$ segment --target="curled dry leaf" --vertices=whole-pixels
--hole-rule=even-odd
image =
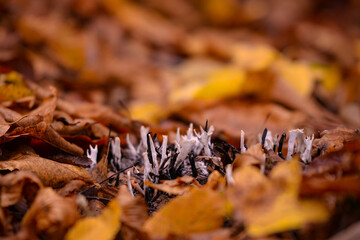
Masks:
[[[154,184],[147,180],[145,182],[146,185],[153,188],[170,194],[177,195],[182,195],[188,192],[197,187],[201,187],[197,180],[190,176],[186,176],[175,178],[177,179],[171,180],[167,180],[161,181],[161,184]]]
[[[338,150],[340,150],[344,145],[347,142],[360,138],[360,133],[359,129],[358,129],[357,129],[335,128],[337,129],[323,131],[321,134],[321,138],[317,139],[314,140],[313,144],[312,155],[316,155],[318,152],[322,154],[332,152]]]
[[[51,87],[49,90],[49,96],[47,96],[39,107],[32,111],[27,115],[23,116],[14,111],[0,106],[0,115],[6,122],[0,120],[0,142],[6,142],[23,135],[29,135],[40,139],[62,150],[71,154],[78,155],[83,155],[84,153],[83,149],[74,144],[67,141],[56,132],[50,125],[53,119],[53,115],[56,107],[57,101],[57,93],[56,89]],[[11,126],[17,126],[16,128],[4,135]],[[1,135],[2,131],[4,133]]]
[[[18,235],[21,239],[36,239],[36,236],[42,236],[48,239],[62,239],[67,231],[80,217],[80,215],[77,210],[77,205],[73,199],[60,197],[52,188],[43,188],[38,193],[32,205],[22,220],[22,228]]]
[[[121,222],[122,210],[118,203],[116,199],[113,199],[103,211],[102,214],[96,217],[90,217],[82,219],[77,222],[74,227],[70,229],[65,238],[67,240],[111,240],[115,237],[119,230],[121,226]]]
[[[25,171],[17,171],[4,175],[6,176],[0,176],[1,196],[1,207],[8,207],[14,205],[21,199],[24,197],[30,204],[34,199],[38,191],[43,188],[43,186],[40,180],[34,173]]]
[[[23,127],[17,127],[12,131],[4,138],[0,138],[0,142],[6,142],[23,135],[29,135],[42,140],[47,143],[64,151],[71,154],[80,156],[84,154],[83,149],[78,146],[67,141],[62,137],[48,124],[44,120],[34,125]]]
[[[18,155],[9,160],[0,162],[0,170],[8,170],[12,171],[17,170],[24,171],[31,171],[35,173],[40,179],[45,186],[60,187],[70,181],[74,179],[78,179],[83,180],[87,182],[92,182],[92,179],[89,173],[85,169],[73,165],[60,163],[34,155]]]
[[[193,189],[190,193],[176,198],[172,200],[145,222],[143,230],[151,236],[156,236],[165,237],[170,234],[181,235],[188,235],[194,233],[198,233],[205,232],[217,229],[221,227],[226,216],[230,215],[232,211],[232,207],[222,194],[209,189]]]

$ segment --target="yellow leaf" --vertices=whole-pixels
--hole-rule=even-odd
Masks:
[[[238,95],[241,91],[242,88],[245,81],[245,75],[243,71],[233,68],[223,68],[209,75],[207,83],[198,90],[195,94],[195,99],[201,99],[205,100],[216,99],[222,99],[228,97],[232,97]]]
[[[165,117],[166,111],[163,107],[158,104],[154,103],[141,103],[139,104],[135,104],[131,107],[130,108],[130,112],[132,119],[149,122],[153,123],[157,123],[161,118]]]
[[[333,92],[338,86],[340,82],[341,78],[341,73],[339,67],[335,66],[315,65],[312,66],[312,67],[316,76],[316,78],[321,81],[320,82],[328,91]]]
[[[247,221],[246,228],[249,234],[254,237],[266,235],[298,228],[307,223],[323,222],[327,220],[329,216],[328,211],[324,205],[317,201],[307,200],[298,200],[298,194],[301,178],[301,168],[297,159],[280,163],[274,168],[270,175],[270,180],[275,190],[280,191],[268,208],[268,210],[254,215],[249,219]]]
[[[243,45],[239,44],[234,47],[233,52],[233,60],[235,64],[246,70],[259,71],[263,70],[271,65],[275,61],[277,57],[277,53],[274,49],[269,46],[261,45]]]
[[[275,68],[282,78],[286,81],[300,94],[304,96],[309,96],[312,92],[313,86],[315,81],[315,77],[314,73],[309,65],[304,63],[296,62],[292,62],[286,59],[280,59],[275,64]]]
[[[183,235],[194,233],[199,233],[213,230],[222,227],[224,217],[228,215],[232,212],[232,207],[221,193],[216,192],[209,189],[195,189],[189,193],[189,194],[177,197],[171,201],[160,210],[153,215],[150,219],[145,222],[144,227],[145,232],[153,236],[166,236],[170,234]]]
[[[182,102],[196,99],[199,100],[212,100],[223,99],[236,96],[240,94],[245,82],[245,73],[241,70],[237,69],[233,67],[219,68],[212,70],[207,70],[199,74],[199,76],[194,77],[194,81],[189,81],[185,84],[176,88],[169,96],[170,102],[175,105]]]
[[[32,90],[28,89],[23,80],[22,76],[18,73],[14,71],[13,71],[6,74],[0,74],[0,102],[7,101],[13,101],[23,97],[29,96],[33,95]]]
[[[96,217],[89,217],[78,221],[73,228],[70,229],[65,238],[67,240],[109,240],[114,239],[121,226],[121,222],[120,219],[122,211],[116,199],[113,199],[103,211],[101,215]]]

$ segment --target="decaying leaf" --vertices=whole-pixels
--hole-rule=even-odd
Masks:
[[[101,215],[96,217],[90,217],[82,219],[77,222],[74,227],[70,229],[65,238],[67,240],[109,240],[114,239],[121,226],[121,220],[122,210],[118,203],[116,199],[113,199],[103,211]]]
[[[33,203],[23,219],[22,224],[22,228],[18,235],[20,238],[27,239],[35,239],[39,236],[43,236],[50,239],[63,239],[67,230],[81,217],[77,210],[77,206],[74,199],[68,198],[63,198],[56,194],[55,191],[50,188],[44,188],[39,191]]]
[[[220,227],[223,223],[224,217],[231,214],[232,208],[222,194],[209,189],[193,189],[190,193],[176,198],[172,200],[145,222],[143,230],[151,236],[161,236],[165,237],[170,234],[183,235],[188,235],[192,233],[199,233],[214,230]]]
[[[148,181],[145,182],[146,185],[158,190],[171,194],[176,195],[182,195],[189,192],[190,191],[195,188],[201,186],[193,177],[189,176],[185,176],[172,180],[166,180],[161,182],[161,184],[155,184]]]
[[[92,179],[89,173],[85,169],[73,165],[60,163],[34,155],[18,155],[9,160],[0,162],[0,170],[8,170],[12,171],[17,170],[24,171],[31,171],[35,173],[40,179],[45,186],[60,187],[70,181],[70,180],[77,179],[83,180],[87,182],[92,182]]]
[[[25,171],[15,171],[4,176],[0,176],[1,196],[1,207],[8,207],[13,205],[17,203],[23,197],[30,203],[33,201],[38,191],[44,187],[39,179],[34,173]]]

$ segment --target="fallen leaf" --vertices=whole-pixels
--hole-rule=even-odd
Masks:
[[[118,203],[116,199],[113,199],[103,211],[101,215],[96,217],[89,217],[79,220],[68,232],[65,237],[66,240],[111,240],[115,237],[121,226],[121,222],[122,210]]]
[[[192,233],[199,233],[214,230],[221,227],[225,216],[227,216],[232,212],[232,208],[222,194],[208,189],[193,189],[190,193],[176,198],[172,200],[145,222],[143,230],[151,236],[158,236],[165,237],[170,234],[183,235],[188,235]]]
[[[177,179],[171,180],[165,180],[161,181],[161,184],[156,184],[151,182],[147,180],[145,182],[146,185],[155,189],[165,192],[169,194],[178,195],[182,195],[189,192],[193,189],[201,186],[193,177],[186,175],[186,176],[175,178]]]
[[[297,200],[301,178],[301,168],[299,163],[295,160],[280,163],[274,168],[270,174],[270,178],[275,187],[281,187],[281,193],[275,198],[273,203],[269,209],[261,214],[251,218],[246,228],[250,235],[255,236],[262,236],[274,233],[298,228],[307,223],[319,223],[324,222],[329,218],[329,213],[325,206],[321,202],[314,200]]]
[[[281,77],[291,85],[297,92],[303,96],[309,96],[312,92],[315,81],[315,75],[312,70],[310,65],[304,63],[294,62],[284,59],[280,59],[276,62],[275,66]]]
[[[306,223],[324,222],[328,219],[329,215],[328,211],[321,202],[313,200],[299,200],[298,196],[301,179],[301,171],[300,164],[295,160],[278,163],[270,173],[270,180],[261,174],[258,169],[251,166],[246,166],[234,172],[235,185],[229,191],[229,197],[237,210],[242,214],[247,232],[252,236],[257,237],[299,228]]]
[[[225,190],[226,182],[225,178],[217,171],[215,169],[209,176],[207,182],[204,187],[207,188],[209,188],[216,191],[223,191]]]
[[[41,182],[35,174],[31,172],[23,171],[17,171],[15,172],[9,173],[3,176],[0,176],[1,196],[1,207],[8,207],[16,204],[20,200],[24,197],[27,201],[27,202],[31,204],[35,197],[38,191],[44,187]]]
[[[130,125],[130,121],[128,118],[116,113],[114,110],[107,106],[103,106],[98,104],[88,103],[74,103],[66,101],[62,99],[58,99],[58,108],[71,115],[76,117],[92,119],[92,120],[97,121],[106,125],[110,125],[116,129],[116,130],[121,131],[128,127]]]
[[[237,154],[235,159],[233,163],[233,168],[234,170],[238,168],[240,168],[247,165],[258,165],[265,164],[265,154],[260,143],[256,143],[258,144],[251,145],[245,152],[241,154]]]
[[[61,197],[55,193],[55,191],[50,188],[43,188],[38,193],[33,203],[22,220],[22,226],[21,231],[17,234],[25,239],[33,239],[38,236],[42,236],[49,239],[63,239],[68,229],[80,218],[80,214],[78,213],[77,206],[74,199]]]
[[[94,180],[99,183],[106,179],[107,178],[108,162],[108,156],[110,148],[110,141],[109,139],[107,143],[104,147],[102,152],[102,156],[99,162],[97,162],[97,163],[91,174]]]
[[[138,195],[138,196],[133,197],[126,186],[122,185],[119,189],[118,196],[117,194],[116,198],[122,210],[122,213],[121,220],[124,225],[124,226],[128,226],[139,231],[140,231],[143,225],[148,218],[148,208],[146,205],[144,198]]]
[[[25,135],[29,135],[42,140],[47,143],[64,151],[71,154],[80,156],[84,154],[83,149],[78,146],[67,141],[62,137],[48,124],[44,120],[34,125],[27,126],[23,127],[18,127],[13,130],[6,135],[0,138],[0,142],[6,142],[10,141],[15,138]]]
[[[312,154],[313,155],[317,154],[318,152],[321,154],[332,152],[338,150],[339,150],[343,147],[345,143],[356,139],[360,137],[360,131],[357,129],[335,128],[337,129],[323,131],[321,134],[321,138],[315,139],[313,143]]]
[[[77,179],[83,180],[87,182],[92,182],[92,179],[89,173],[85,169],[73,165],[60,163],[34,155],[18,155],[6,161],[0,161],[0,170],[8,170],[12,171],[16,170],[25,171],[31,171],[35,173],[40,179],[45,186],[60,187],[70,181],[70,180]]]
[[[27,87],[22,77],[18,72],[12,71],[11,72],[4,74],[0,74],[0,102],[8,101],[12,101],[28,96],[32,96],[33,92]]]
[[[346,176],[339,179],[328,179],[324,177],[313,177],[309,178],[307,177],[302,180],[301,186],[300,193],[305,196],[324,195],[324,194],[333,193],[339,194],[350,195],[360,196],[360,179],[357,175],[350,176]]]
[[[269,46],[263,45],[252,45],[238,44],[232,48],[234,48],[232,53],[233,55],[233,60],[235,64],[242,68],[246,70],[255,71],[260,71],[265,69],[269,67],[275,60],[277,56],[276,50]]]
[[[0,115],[0,137],[4,135],[9,129],[10,128],[10,124],[7,123],[4,118]]]

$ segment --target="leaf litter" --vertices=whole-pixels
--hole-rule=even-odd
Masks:
[[[40,1],[36,3],[32,1],[0,2],[0,237],[6,239],[275,239],[348,239],[350,232],[359,238],[359,232],[354,230],[360,220],[360,155],[359,58],[358,3],[350,1],[341,4],[319,1],[290,2],[286,1],[178,1],[165,2],[153,0],[127,1]]]

